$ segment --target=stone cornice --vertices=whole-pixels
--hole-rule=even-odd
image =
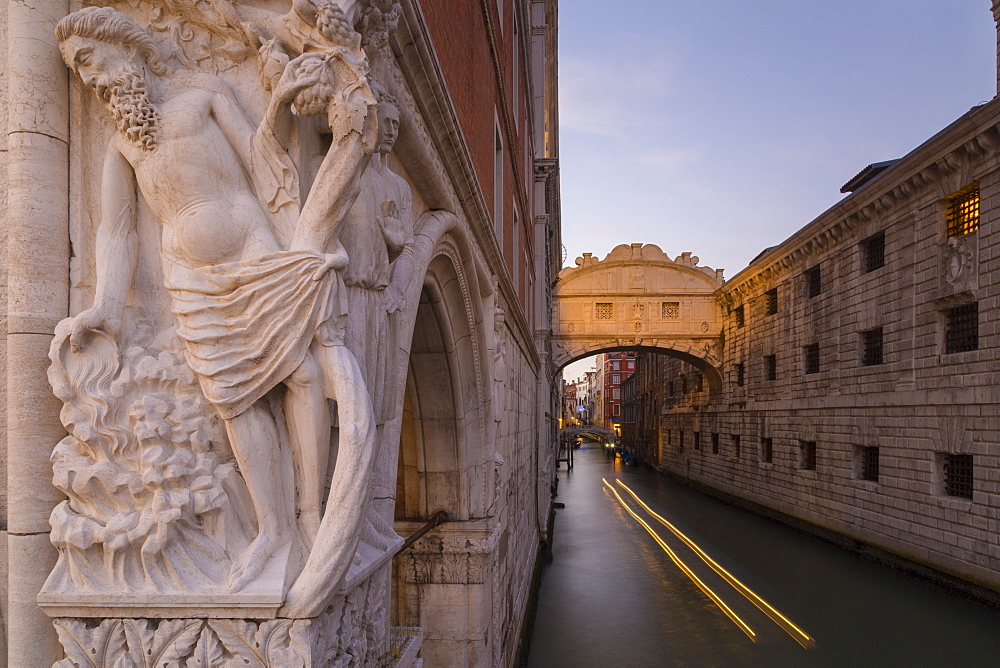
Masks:
[[[686,251],[672,260],[656,245],[635,243],[617,245],[602,261],[593,257],[591,253],[585,253],[575,260],[576,267],[565,267],[559,272],[558,280],[564,283],[592,271],[603,270],[614,264],[638,264],[644,266],[665,266],[690,272],[717,287],[723,286],[722,271],[698,265],[699,258]]]
[[[812,256],[818,256],[869,221],[882,217],[927,191],[947,177],[968,171],[1000,147],[1000,101],[996,100],[972,109],[943,130],[909,153],[885,173],[829,209],[727,282],[719,292],[718,299],[723,306],[734,306],[759,294],[764,286],[771,284]]]

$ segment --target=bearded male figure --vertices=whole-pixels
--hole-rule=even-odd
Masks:
[[[90,7],[61,19],[56,30],[65,62],[109,109],[119,130],[106,151],[102,183],[102,215],[97,238],[97,282],[94,306],[76,316],[70,341],[76,350],[85,349],[91,330],[102,330],[117,339],[137,260],[136,185],[162,229],[160,241],[165,283],[187,360],[223,421],[255,509],[259,534],[232,565],[228,587],[236,592],[256,578],[277,548],[293,540],[296,522],[287,482],[281,479],[278,429],[263,396],[282,383],[286,387],[284,405],[295,470],[300,528],[307,548],[328,525],[337,527],[336,539],[325,537],[323,559],[337,565],[326,573],[338,581],[346,571],[356,545],[373,462],[375,432],[370,403],[355,359],[344,344],[345,300],[340,272],[348,259],[336,240],[340,222],[354,201],[377,134],[373,97],[363,76],[346,61],[311,52],[289,62],[276,86],[259,129],[249,121],[228,85],[216,76],[167,68],[148,34],[127,16],[112,9]],[[296,218],[294,196],[280,170],[292,168],[279,144],[290,123],[289,105],[322,76],[325,82],[336,81],[327,110],[336,141],[318,173],[313,193]],[[341,425],[338,462],[325,517],[320,515],[329,455],[330,419],[327,397],[337,401]],[[292,229],[280,227],[292,215]]]

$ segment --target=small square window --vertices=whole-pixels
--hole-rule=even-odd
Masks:
[[[700,438],[700,432],[697,431],[693,433],[693,442],[694,450],[700,451],[701,447]]]
[[[957,237],[979,230],[980,207],[980,201],[979,184],[975,183],[948,197],[947,212],[947,233],[949,237]]]
[[[761,461],[765,463],[771,463],[773,460],[773,438],[767,437],[761,439]]]
[[[946,495],[951,496],[970,499],[973,497],[974,465],[973,454],[960,454],[946,453],[943,458],[943,469],[944,491]]]
[[[732,435],[732,455],[734,459],[739,459],[741,455],[741,437],[738,435]]]
[[[595,320],[613,320],[613,303],[595,303]]]
[[[817,443],[814,441],[800,441],[800,468],[803,470],[816,470],[817,466]]]
[[[821,267],[817,265],[803,272],[806,280],[806,293],[809,298],[817,297],[822,291]]]
[[[945,322],[945,354],[971,351],[978,349],[978,302],[972,302],[944,310]]]
[[[714,431],[711,435],[712,453],[717,455],[719,452],[719,434]]]
[[[661,302],[661,319],[668,320],[672,320],[679,319],[680,315],[680,302]]]
[[[862,241],[860,245],[862,253],[862,262],[863,272],[868,273],[874,271],[884,266],[885,262],[885,234],[883,230]]]
[[[867,366],[878,365],[883,364],[883,327],[879,327],[861,332],[862,344],[862,365]]]
[[[820,372],[820,364],[819,343],[811,344],[803,347],[804,361],[804,374],[814,374]]]
[[[878,482],[880,470],[879,447],[871,446],[860,446],[858,454],[859,456],[859,476],[862,480]]]
[[[733,309],[733,314],[735,319],[736,327],[739,328],[743,328],[745,325],[745,315],[744,308],[742,305]]]
[[[765,315],[775,315],[778,311],[778,292],[776,287],[764,293],[765,305]]]
[[[741,387],[744,386],[745,380],[745,365],[742,363],[738,363],[734,365],[735,369],[736,379],[736,384]]]
[[[764,363],[764,373],[766,381],[774,381],[777,377],[776,355],[767,355],[763,357]]]

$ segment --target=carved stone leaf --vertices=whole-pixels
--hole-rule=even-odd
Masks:
[[[222,664],[223,652],[223,646],[216,635],[207,624],[201,631],[197,644],[195,647],[193,655],[188,659],[187,666],[191,667],[208,668],[214,667]]]
[[[125,620],[125,629],[131,655],[142,655],[145,662],[145,668],[182,668],[184,659],[189,656],[204,622],[200,620],[167,620],[160,622],[154,631],[146,620]]]
[[[257,631],[256,624],[240,620],[212,620],[210,624],[227,651],[232,655],[236,664],[241,664],[250,668],[264,668],[261,652],[255,645],[257,642],[255,637]]]
[[[80,621],[57,619],[53,621],[59,639],[67,658],[55,664],[61,668],[87,667],[100,668],[116,664],[122,656],[126,656],[126,636],[120,620],[105,620],[95,627],[89,629]]]

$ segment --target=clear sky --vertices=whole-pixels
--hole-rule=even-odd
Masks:
[[[869,163],[901,157],[979,103],[996,94],[996,34],[988,0],[563,0],[559,5],[560,147],[563,241],[569,266],[585,251],[603,258],[616,244],[638,242],[658,244],[671,258],[690,250],[707,266],[725,269],[729,279],[763,249],[782,241],[842,198],[840,187]]]

